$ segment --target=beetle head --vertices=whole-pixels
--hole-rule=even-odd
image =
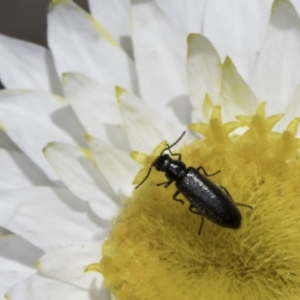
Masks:
[[[157,157],[153,163],[153,165],[156,169],[157,171],[166,172],[171,162],[171,159],[169,155],[168,154],[164,154]]]

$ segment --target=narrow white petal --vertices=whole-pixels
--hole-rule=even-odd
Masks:
[[[63,78],[63,87],[66,97],[74,110],[76,114],[88,133],[105,141],[120,149],[130,151],[128,140],[123,125],[122,127],[123,121],[116,100],[115,91],[107,91],[105,87],[102,86],[93,80],[83,75],[74,73],[66,73]]]
[[[123,193],[127,195],[131,194],[133,187],[131,184],[133,180],[139,169],[139,165],[130,158],[128,153],[117,149],[106,143],[100,140],[93,137],[89,137],[88,142],[90,147],[93,152],[95,159],[99,168],[106,178],[116,194],[119,195]]]
[[[154,1],[134,0],[132,8],[132,32],[135,57],[139,79],[141,98],[153,108],[159,111],[163,111],[166,119],[175,124],[178,123],[178,119],[188,120],[190,112],[187,105],[188,101],[187,95],[186,60],[186,53],[187,49],[186,42],[186,37],[174,26],[170,22]],[[182,119],[177,117],[183,115]],[[125,88],[126,86],[119,85]]]
[[[103,219],[107,220],[111,220],[114,215],[117,215],[119,206],[116,194],[109,188],[109,184],[100,172],[88,151],[77,147],[60,143],[51,143],[44,149],[44,154],[52,166],[63,182],[68,188],[75,195],[85,201],[89,202],[95,213]]]
[[[40,46],[23,41],[0,35],[0,78],[5,87],[11,89],[18,89],[23,88],[56,93],[61,94],[61,87],[59,79],[56,73],[52,56],[49,50]]]
[[[42,274],[38,273],[28,278],[30,279],[24,281],[8,290],[6,297],[11,300],[78,300],[110,300],[110,297],[108,291],[104,289],[98,290],[98,287],[91,282],[91,287],[88,289],[82,289],[70,284],[47,277]]]
[[[233,60],[239,72],[246,82],[249,82],[257,57],[259,51],[263,42],[267,29],[271,5],[274,0],[253,0],[249,1],[231,0],[224,1],[210,0],[207,4],[204,21],[203,34],[214,44],[220,55],[222,60],[228,55]]]
[[[283,1],[275,1],[273,6],[271,18],[266,39],[264,44],[256,66],[253,79],[251,83],[252,88],[260,100],[272,101],[274,104],[271,108],[270,114],[277,113],[284,110],[287,102],[291,97],[295,87],[300,81],[300,65],[299,61],[300,45],[300,22],[299,17],[292,5],[289,1],[281,0]]]
[[[0,196],[1,200],[0,205],[0,225],[17,234],[25,238],[34,245],[44,250],[54,249],[58,247],[78,242],[91,240],[97,236],[103,237],[105,229],[100,227],[95,217],[90,216],[86,205],[67,190],[58,188],[38,187],[34,188],[29,188],[10,190],[4,190],[0,191]]]
[[[155,146],[164,140],[172,141],[179,137],[179,131],[176,132],[176,128],[162,118],[159,113],[148,106],[140,99],[133,94],[119,88],[118,89],[117,95],[121,113],[123,117],[130,142],[131,149],[140,151],[146,153],[151,153]]]
[[[221,87],[220,92],[220,103],[222,106],[224,113],[224,120],[225,122],[234,120],[236,115],[253,114],[258,104],[258,101],[253,93],[249,87],[240,75],[236,69],[234,65],[228,57],[223,64],[222,77]]]
[[[298,84],[295,89],[292,95],[291,100],[286,107],[285,111],[284,112],[284,116],[283,118],[278,125],[278,130],[280,130],[281,131],[286,129],[286,127],[292,119],[293,119],[300,116],[300,107],[299,103],[300,95],[300,84]]]
[[[0,273],[0,297],[4,295],[8,288],[24,280],[36,272],[35,263],[38,259],[43,253],[42,251],[33,246],[23,239],[16,235],[10,234],[5,236],[1,236],[0,241],[0,266],[1,264]]]
[[[203,36],[195,34],[191,34],[188,39],[188,54],[187,67],[190,95],[190,99],[194,108],[202,109],[204,99],[206,94],[210,96],[214,103],[218,104],[222,70],[222,64],[217,52],[208,39]]]
[[[75,245],[71,245],[50,253],[48,253],[39,259],[38,266],[40,271],[64,282],[73,284],[75,286],[84,289],[88,289],[91,285],[92,281],[94,286],[100,289],[103,284],[103,277],[99,273],[93,272],[84,272],[84,269],[90,264],[99,261],[100,259],[102,243],[94,241],[95,242],[88,242]]]
[[[186,37],[190,33],[202,33],[202,29],[203,25],[205,9],[208,1],[206,0],[198,1],[200,0],[188,0],[190,1],[174,0],[171,1],[167,0],[159,0],[157,3],[164,12],[172,22],[178,26],[183,32]]]
[[[126,49],[126,43],[130,41],[127,40],[130,38],[130,22],[129,18],[130,0],[109,0],[111,1],[103,0],[89,0],[89,6],[92,14],[95,19],[101,24],[105,27],[112,36],[118,42],[121,47]]]
[[[133,62],[117,44],[114,40],[95,19],[94,19],[71,1],[58,1],[57,3],[51,4],[48,16],[48,29],[49,45],[53,53],[59,74],[67,72],[77,72],[86,75],[102,84],[110,86],[113,91],[114,85],[119,84],[131,90],[136,90],[136,80],[134,73]]]
[[[0,148],[0,164],[1,168],[0,177],[0,189],[6,189],[26,187],[35,186],[47,185],[51,185],[51,183],[45,175],[24,153],[17,151],[8,151]]]
[[[35,163],[46,173],[49,178],[53,179],[57,179],[57,177],[43,156],[42,151],[43,147],[51,140],[62,141],[73,144],[84,144],[83,131],[70,108],[63,98],[48,93],[25,91],[16,91],[4,90],[0,92],[0,121],[6,132],[13,142]]]

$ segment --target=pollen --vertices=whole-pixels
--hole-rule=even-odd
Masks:
[[[220,172],[209,178],[218,185],[226,187],[234,202],[251,206],[252,210],[247,207],[238,206],[242,217],[241,227],[237,230],[220,227],[205,218],[200,236],[198,232],[202,217],[188,211],[189,203],[182,195],[177,196],[184,201],[184,205],[171,199],[176,190],[173,183],[168,188],[156,185],[167,180],[163,173],[152,170],[148,178],[134,193],[126,203],[102,249],[102,258],[99,265],[93,264],[92,270],[96,270],[104,276],[106,285],[118,300],[141,300],[240,299],[300,299],[300,186],[299,141],[296,137],[300,118],[293,119],[284,132],[274,132],[274,127],[284,115],[265,116],[265,103],[261,103],[253,116],[238,116],[234,122],[222,123],[221,106],[213,107],[209,123],[190,124],[189,128],[200,134],[199,138],[173,151],[182,153],[182,160],[187,166],[204,167],[208,174]],[[144,166],[134,181],[135,185],[140,183],[147,174],[152,162],[166,146],[166,142],[161,142],[150,155],[134,152],[130,155]],[[240,128],[244,128],[243,133],[238,134]]]

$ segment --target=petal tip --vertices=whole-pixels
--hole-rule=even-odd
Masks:
[[[99,272],[100,274],[101,268],[100,270],[100,265],[97,261],[97,263],[93,263],[89,265],[86,267],[85,266],[84,272],[88,272],[92,271]]]
[[[86,133],[85,135],[84,133],[84,137],[87,142],[90,142],[92,140],[92,136],[90,134]]]
[[[124,93],[126,92],[126,90],[119,86],[115,86],[115,91],[117,99],[118,98]]]
[[[51,0],[50,5],[51,8],[53,8],[61,4],[67,3],[70,1],[68,0]]]
[[[187,42],[189,43],[193,41],[195,38],[199,37],[199,34],[195,33],[190,33],[187,38]]]
[[[39,259],[36,263],[36,266],[37,270],[41,270],[41,268],[42,264],[40,260]]]
[[[56,144],[55,142],[49,142],[42,150],[43,153],[45,157],[47,157],[49,149],[54,147]]]

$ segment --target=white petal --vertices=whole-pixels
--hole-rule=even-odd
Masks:
[[[222,64],[217,52],[208,39],[201,35],[191,34],[188,39],[188,57],[187,66],[190,94],[190,99],[194,108],[202,109],[204,98],[206,94],[208,94],[216,105],[219,97],[222,69]]]
[[[0,35],[0,77],[3,84],[10,89],[21,89],[19,88],[33,89],[61,94],[61,86],[55,70],[53,58],[49,50],[40,46],[23,41]]]
[[[89,264],[99,261],[100,259],[102,243],[94,241],[92,242],[83,243],[76,245],[71,245],[50,253],[48,253],[41,257],[38,263],[39,270],[44,273],[62,281],[73,284],[75,286],[84,289],[88,289],[93,281],[94,286],[100,289],[103,284],[103,277],[99,273],[93,272],[89,272],[85,273],[84,270]]]
[[[83,241],[91,240],[97,236],[103,237],[105,229],[101,228],[94,217],[91,216],[87,209],[86,205],[67,190],[58,188],[38,187],[34,188],[29,188],[10,190],[4,190],[0,191],[1,202],[0,203],[0,213],[1,211],[0,225],[17,234],[25,238],[34,245],[44,250],[54,249],[61,246]]]
[[[1,267],[0,274],[0,297],[4,295],[8,288],[27,278],[36,272],[35,263],[38,259],[43,253],[43,252],[36,248],[20,237],[15,235],[9,234],[1,237],[0,242],[0,263]]]
[[[188,122],[190,114],[190,109],[187,105],[188,101],[187,95],[186,60],[186,37],[174,26],[170,22],[154,1],[134,0],[132,8],[132,19],[133,42],[135,57],[139,79],[141,98],[153,108],[159,111],[163,111],[166,119],[175,124],[178,123],[178,118],[183,123]],[[126,86],[119,85],[125,88]]]
[[[300,95],[300,84],[298,84],[295,89],[292,95],[291,100],[286,107],[286,108],[284,112],[284,116],[283,118],[278,125],[278,130],[281,131],[286,129],[286,127],[290,122],[293,119],[300,116],[300,107],[299,103]]]
[[[105,27],[112,36],[122,47],[126,49],[126,44],[130,36],[130,23],[129,16],[130,0],[109,0],[111,1],[103,0],[89,0],[89,6],[92,14],[95,19],[101,24]]]
[[[7,151],[3,149],[0,149],[0,164],[1,168],[0,177],[0,189],[8,189],[15,188],[28,187],[36,185],[51,185],[51,183],[45,175],[36,165],[32,163],[32,162],[27,156],[22,153],[18,151]]]
[[[4,90],[0,92],[0,120],[6,132],[13,141],[35,163],[52,179],[57,179],[57,177],[43,156],[41,149],[51,140],[62,141],[73,144],[77,143],[84,144],[83,135],[83,131],[66,102],[63,98],[48,93],[25,91],[16,91]]]
[[[175,24],[183,31],[186,37],[189,33],[202,33],[203,22],[204,18],[205,9],[207,5],[207,1],[191,0],[187,1],[177,0],[168,1],[170,0],[159,0],[157,3],[168,17]]]
[[[226,59],[223,65],[222,75],[222,79],[220,93],[220,102],[222,106],[224,113],[224,122],[235,120],[234,119],[236,115],[254,114],[256,108],[258,104],[258,101],[253,93],[249,87],[237,71],[230,59]]]
[[[259,99],[264,100],[272,101],[273,105],[270,112],[271,114],[281,112],[284,110],[287,102],[291,97],[295,87],[300,81],[300,66],[299,62],[300,44],[300,23],[298,15],[289,1],[275,1],[272,11],[272,14],[267,36],[258,61],[251,86]]]
[[[297,0],[290,0],[293,5],[295,8],[298,14],[299,17],[300,15],[300,2]]]
[[[76,5],[70,1],[58,1],[51,4],[48,19],[48,29],[49,45],[53,53],[59,74],[67,72],[77,72],[86,75],[102,84],[109,85],[113,91],[114,85],[119,84],[131,90],[136,90],[136,78],[132,79],[131,76],[134,76],[133,62],[100,25],[89,15]]]
[[[158,112],[149,107],[136,96],[129,92],[118,88],[117,96],[120,108],[125,124],[131,146],[131,149],[140,151],[146,153],[151,153],[154,147],[165,139],[171,141],[175,140],[179,135],[178,130],[176,133],[176,128],[162,118],[161,117]]]
[[[252,73],[257,58],[257,54],[261,47],[267,28],[272,0],[253,0],[249,1],[231,0],[224,1],[210,0],[207,4],[204,21],[203,33],[215,46],[221,56],[222,61],[227,55],[233,60],[243,78],[248,82]]]
[[[88,133],[103,140],[108,143],[110,143],[117,148],[129,151],[130,150],[128,140],[123,125],[122,127],[123,121],[120,114],[115,95],[115,91],[108,91],[93,80],[81,74],[69,73],[64,75],[63,86],[64,92],[69,102]]]
[[[82,289],[78,288],[73,285],[62,282],[51,278],[48,278],[44,275],[39,273],[32,276],[28,279],[13,287],[8,291],[6,295],[7,299],[16,300],[83,300],[110,300],[110,297],[107,291],[103,289],[99,291],[96,286],[94,286],[92,281],[90,289]]]
[[[93,137],[89,137],[88,142],[89,146],[93,152],[96,161],[99,168],[106,178],[116,194],[119,195],[123,193],[126,195],[130,195],[132,191],[133,187],[131,184],[133,180],[139,169],[139,165],[130,158],[128,153],[117,149],[106,143],[100,140]]]
[[[60,143],[51,143],[44,149],[44,154],[52,166],[63,182],[68,188],[75,195],[85,201],[89,202],[95,213],[103,219],[107,220],[111,220],[114,215],[117,215],[119,207],[117,197],[109,187],[108,183],[98,169],[90,154],[85,149],[81,149],[73,146]]]

